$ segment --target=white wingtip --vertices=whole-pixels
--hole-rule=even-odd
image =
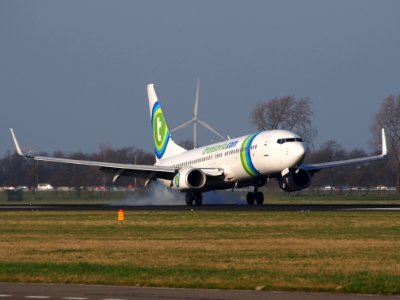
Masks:
[[[386,140],[385,131],[383,127],[382,129],[382,156],[388,155],[387,154],[387,147]]]
[[[11,127],[10,130],[15,146],[17,153],[21,156],[25,156],[25,155],[21,149],[17,140],[13,129]]]

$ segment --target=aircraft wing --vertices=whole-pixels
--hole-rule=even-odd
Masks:
[[[313,173],[317,172],[322,169],[337,167],[341,166],[358,164],[382,159],[387,155],[387,149],[385,133],[384,129],[382,129],[382,152],[380,155],[365,157],[346,160],[328,162],[315,164],[306,165],[302,165],[301,168]]]
[[[86,166],[98,167],[102,172],[110,173],[114,175],[113,181],[115,181],[121,176],[138,176],[147,178],[148,180],[152,180],[156,178],[167,179],[172,179],[178,170],[175,167],[163,166],[144,165],[128,164],[93,161],[79,160],[63,158],[59,158],[40,156],[29,155],[24,153],[21,149],[14,133],[13,129],[10,129],[11,133],[16,149],[17,153],[21,156],[39,161],[45,161],[49,162],[62,163]]]
[[[17,153],[21,156],[39,161],[43,161],[50,162],[70,164],[97,167],[102,171],[113,175],[113,183],[121,176],[125,176],[142,177],[147,179],[147,182],[158,178],[163,179],[172,180],[173,178],[180,169],[170,166],[159,166],[149,165],[127,164],[95,161],[78,160],[74,159],[49,157],[29,155],[24,153],[19,145],[18,141],[12,128],[10,129]],[[224,169],[212,168],[200,168],[207,176],[214,177],[220,176],[224,173]]]

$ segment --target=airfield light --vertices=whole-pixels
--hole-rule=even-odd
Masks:
[[[118,221],[120,221],[121,225],[123,220],[124,222],[124,211],[123,209],[119,209],[118,212]]]

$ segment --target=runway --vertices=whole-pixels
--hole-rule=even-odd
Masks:
[[[34,205],[24,204],[16,205],[14,204],[10,205],[0,205],[0,211],[24,211],[28,210],[45,211],[87,211],[94,210],[101,211],[121,209],[128,211],[152,210],[183,211],[193,210],[200,211],[263,211],[278,212],[315,211],[400,211],[400,204],[275,204],[253,205],[214,204],[198,206],[174,205],[135,206],[123,204],[104,205],[102,204],[59,204],[61,205],[53,204]]]
[[[385,300],[400,299],[400,296],[365,295],[359,294],[342,294],[320,293],[286,292],[253,291],[239,290],[223,290],[189,289],[154,288],[138,287],[116,286],[80,285],[40,284],[0,283],[0,298],[12,300],[23,299],[42,299],[81,300],[125,300],[136,299],[157,300],[161,299],[166,300],[198,299],[207,300],[227,300],[252,299],[257,300],[261,299],[270,300],[300,300],[304,299],[315,300],[319,299],[332,300],[348,300],[352,299],[361,300]]]

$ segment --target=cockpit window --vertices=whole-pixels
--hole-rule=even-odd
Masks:
[[[278,139],[277,142],[279,144],[283,144],[287,142],[295,142],[295,141],[299,142],[303,142],[303,139],[301,138],[280,138],[282,139]]]

